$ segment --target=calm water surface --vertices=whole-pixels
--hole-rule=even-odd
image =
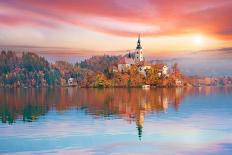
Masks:
[[[69,88],[43,89],[0,89],[0,153],[11,154],[98,154],[205,154],[232,154],[232,88],[209,88],[173,89],[153,89],[149,90],[137,89],[91,89]]]

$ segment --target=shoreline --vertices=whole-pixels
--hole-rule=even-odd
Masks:
[[[130,88],[134,89],[134,88],[147,90],[151,89],[162,88],[171,88],[169,89],[176,88],[203,88],[208,87],[225,88],[232,87],[232,85],[222,86],[209,86],[206,85],[202,86],[151,86],[150,88],[136,87],[132,87],[120,86],[104,87],[88,87],[72,86],[50,86],[34,87],[0,87],[0,89],[35,89],[52,88],[78,88],[82,89],[80,88],[89,89],[108,89],[115,88],[132,89]]]

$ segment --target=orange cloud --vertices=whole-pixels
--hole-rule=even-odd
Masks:
[[[139,31],[148,36],[159,35],[186,34],[184,33],[203,32],[215,36],[228,39],[231,39],[232,35],[232,24],[230,10],[232,10],[232,1],[223,0],[179,0],[175,1],[163,0],[142,0],[144,1],[136,0],[97,0],[99,1],[91,0],[71,0],[67,2],[62,0],[52,1],[23,0],[19,1],[14,0],[10,1],[2,1],[0,3],[1,8],[11,9],[12,11],[0,12],[0,24],[9,26],[24,25],[28,24],[35,26],[55,27],[64,24],[72,24],[96,31],[116,35],[122,35],[133,36],[138,34],[137,30],[130,31],[124,27],[120,27],[117,23],[128,24],[128,27],[136,28],[138,24],[140,24],[145,27]],[[149,30],[145,29],[150,26]],[[108,21],[104,19],[110,19]]]

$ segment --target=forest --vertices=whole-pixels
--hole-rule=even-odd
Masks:
[[[182,74],[178,67],[178,64],[174,64],[170,69],[169,77],[159,76],[158,74],[164,64],[151,64],[151,69],[146,71],[146,76],[140,74],[138,70],[141,64],[134,65],[130,68],[122,72],[114,72],[113,68],[117,66],[117,64],[122,56],[111,56],[107,55],[99,56],[94,56],[90,58],[83,61],[72,64],[68,62],[62,61],[58,61],[54,63],[49,63],[45,58],[38,55],[34,53],[29,52],[20,54],[10,51],[1,51],[0,60],[0,87],[21,87],[25,88],[32,87],[47,87],[68,86],[68,81],[71,77],[76,86],[81,87],[95,87],[99,88],[108,87],[142,87],[142,85],[149,85],[159,87],[172,87],[176,86],[176,80],[182,80],[184,85],[188,85],[192,80]]]

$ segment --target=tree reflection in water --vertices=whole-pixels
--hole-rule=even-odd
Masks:
[[[140,140],[142,136],[142,131],[144,124],[144,118],[147,113],[155,112],[157,113],[162,112],[166,112],[170,106],[174,108],[177,111],[183,99],[187,96],[200,94],[207,95],[216,91],[221,92],[217,88],[205,88],[201,89],[197,88],[170,88],[145,90],[141,89],[127,89],[123,88],[111,89],[99,89],[65,88],[56,88],[52,89],[0,89],[0,118],[2,122],[11,124],[17,121],[31,122],[37,120],[41,115],[45,115],[51,110],[55,110],[61,112],[71,109],[84,109],[88,112],[85,114],[95,117],[112,117],[117,116],[129,122],[136,122],[138,133]],[[231,91],[231,89],[223,89],[223,91]]]

